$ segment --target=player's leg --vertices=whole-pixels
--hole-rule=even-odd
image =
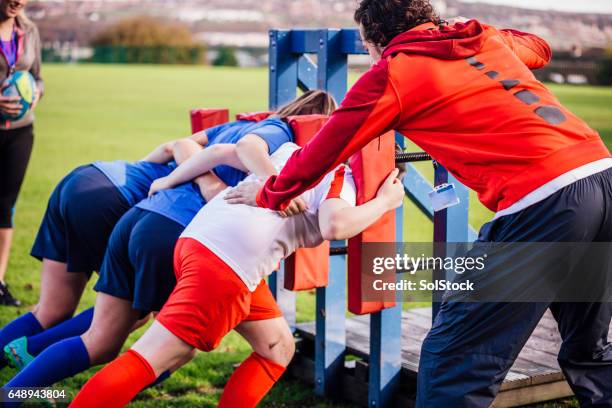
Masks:
[[[143,336],[133,345],[131,349],[109,364],[97,373],[85,384],[71,405],[73,408],[84,407],[90,408],[95,407],[124,406],[144,388],[155,381],[158,377],[169,370],[178,366],[189,360],[194,348],[173,334],[156,320]]]
[[[45,386],[90,367],[90,358],[85,344],[79,336],[65,339],[49,347],[30,363],[24,370],[12,379],[7,386],[33,386],[37,385]],[[127,246],[132,229],[139,219],[139,210],[133,209],[119,221],[110,238],[104,263],[101,268],[101,274],[96,286],[114,288],[121,287],[126,289],[129,285],[129,274],[131,267],[129,262]],[[95,306],[103,309],[94,311],[94,319],[100,321],[102,316],[115,307],[119,308],[123,315],[129,316],[131,308],[127,308],[127,315],[122,307],[123,303],[109,304],[102,299],[102,303]],[[116,274],[119,278],[113,279],[113,270],[118,270],[125,272]],[[78,274],[65,272],[63,276],[72,276]],[[53,365],[57,365],[60,369],[54,370]],[[70,360],[65,364],[61,364],[65,360]],[[129,306],[130,302],[124,302]],[[130,321],[130,325],[134,323]]]
[[[133,309],[131,301],[119,298],[99,292],[96,301],[94,317],[91,327],[81,337],[84,345],[88,352],[90,365],[93,366],[106,363],[115,358],[119,353],[130,332],[141,316],[141,312]]]
[[[76,168],[58,186],[50,198],[47,210],[31,252],[32,256],[43,260],[40,300],[33,312],[44,328],[50,327],[71,316],[76,308],[89,277],[93,271],[99,271],[104,255],[109,237],[116,223],[129,208],[127,201],[103,173],[91,165]]]
[[[130,248],[142,247],[139,253],[141,257],[146,257],[149,252],[147,244],[136,239],[137,232],[148,212],[138,208],[131,208],[121,219],[115,227],[110,237],[99,278],[94,288],[98,293],[96,300],[94,319],[90,328],[82,337],[89,355],[91,365],[106,363],[116,357],[125,340],[138,320],[149,314],[149,310],[136,310],[133,306],[136,289],[135,285],[137,268],[136,261],[132,255]],[[158,242],[164,239],[153,234],[154,239],[149,239],[150,242]]]
[[[133,345],[132,349],[102,369],[86,384],[73,402],[73,407],[102,407],[111,404],[126,404],[144,387],[149,384],[159,375],[189,359],[194,348],[206,351],[212,351],[227,333],[236,327],[248,315],[250,298],[250,293],[245,285],[231,269],[213,253],[197,241],[190,239],[181,239],[177,244],[175,255],[175,269],[178,280],[175,289],[155,321],[146,333]]]
[[[96,301],[94,317],[91,326],[81,337],[70,338],[53,345],[32,362],[32,367],[24,370],[23,374],[12,380],[10,385],[33,386],[35,381],[46,383],[54,382],[95,365],[108,362],[116,356],[132,328],[138,323],[138,319],[161,307],[174,286],[175,280],[173,272],[172,257],[175,242],[182,230],[182,226],[162,216],[137,208],[133,208],[121,218],[111,235],[105,257],[95,289],[99,294]],[[85,349],[87,358],[77,358],[72,366],[67,362],[62,365],[62,358],[71,354],[82,354]],[[68,369],[47,370],[50,362]]]
[[[14,341],[43,333],[45,329],[51,327],[71,316],[76,308],[83,290],[88,280],[87,274],[67,273],[64,264],[49,260],[44,260],[41,281],[40,299],[34,310],[15,319],[0,330],[0,347],[3,352],[3,359],[9,343]]]
[[[26,367],[5,385],[5,388],[12,387],[46,387],[64,379],[71,377],[93,366],[112,360],[118,353],[129,333],[131,328],[138,319],[140,313],[132,310],[130,302],[101,293],[97,296],[92,325],[82,336],[75,336],[60,341],[47,348]]]
[[[138,317],[148,315],[150,311],[159,311],[169,297],[176,283],[173,267],[174,246],[184,228],[181,224],[159,214],[138,208],[133,208],[122,219],[113,232],[99,279],[95,289],[102,294],[106,294],[129,305]],[[99,360],[94,356],[96,353],[88,346],[92,363],[98,364],[106,362],[115,357],[116,352]],[[108,345],[104,333],[113,332],[112,328],[103,328],[101,342],[103,346]],[[178,367],[190,360],[191,356],[179,360]],[[112,318],[107,320],[108,324],[114,324]],[[122,336],[114,335],[118,340]],[[134,321],[132,327],[139,323]]]
[[[267,285],[263,281],[252,294],[250,314],[235,330],[249,342],[254,352],[236,369],[228,381],[225,387],[218,406],[224,408],[229,408],[237,406],[250,407],[256,406],[280,378],[285,371],[295,352],[295,341],[288,325],[276,303]]]
[[[132,310],[132,303],[130,299],[130,290],[133,286],[134,270],[130,261],[128,248],[132,232],[145,212],[134,207],[118,222],[110,237],[108,246],[96,288],[100,292],[96,300],[92,324],[84,335],[68,338],[50,346],[36,358],[20,373],[9,382],[6,386],[46,386],[85,370],[93,365],[111,360],[118,352],[129,332],[140,316],[140,312]]]
[[[70,316],[77,306],[78,300],[87,280],[87,276],[79,274],[67,275],[67,256],[66,237],[61,207],[62,197],[67,184],[76,177],[80,169],[76,169],[64,178],[56,187],[51,195],[32,250],[32,256],[43,261],[41,275],[41,287],[38,304],[34,307],[34,311],[25,314],[12,321],[0,330],[0,346],[3,350],[9,342],[21,337],[34,335]]]
[[[253,321],[246,321],[240,324],[235,330],[248,341],[254,352],[268,360],[272,361],[281,366],[287,367],[293,358],[295,351],[295,340],[291,331],[284,317],[273,318],[273,319]]]
[[[94,312],[93,307],[82,312],[70,319],[64,321],[53,327],[34,335],[28,337],[24,336],[14,340],[7,344],[4,349],[5,358],[11,362],[14,367],[21,370],[26,366],[37,356],[48,347],[57,342],[66,338],[81,335],[90,327]]]
[[[21,337],[10,342],[4,349],[5,358],[16,368],[20,370],[27,366],[37,356],[50,346],[64,339],[81,335],[89,329],[94,315],[94,308],[92,307],[80,313],[76,316],[42,332],[29,337]],[[139,320],[131,327],[130,332],[134,331],[146,324],[152,315],[148,314]]]
[[[76,308],[82,292],[87,282],[88,278],[86,274],[66,273],[65,265],[55,261],[45,260],[41,277],[41,287],[40,300],[32,312],[27,313],[12,321],[0,330],[0,347],[4,350],[8,343],[22,337],[33,336],[71,316]]]
[[[67,273],[66,264],[48,259],[43,259],[43,264],[41,274],[39,303],[37,303],[32,312],[43,328],[47,329],[71,317],[79,304],[84,289],[89,279],[89,274],[85,273]]]

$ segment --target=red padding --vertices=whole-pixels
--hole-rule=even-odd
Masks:
[[[315,248],[305,248],[299,249],[293,254],[285,260],[285,272],[284,287],[289,290],[296,291],[310,290],[315,288],[327,286],[329,273],[329,255],[330,245],[327,241]],[[329,117],[322,115],[305,115],[301,116],[288,117],[287,121],[292,129],[296,144],[303,146],[309,142],[323,126]]]
[[[296,250],[291,256],[286,259],[284,264],[285,270],[284,288],[289,290],[296,291],[304,291],[327,286],[329,273],[329,261],[330,243],[327,241],[315,248],[304,248]]]
[[[378,279],[395,282],[395,271],[379,276],[374,275],[367,265],[361,265],[364,258],[363,244],[370,242],[396,242],[395,211],[387,213],[374,224],[357,236],[348,241],[348,308],[350,312],[357,314],[367,314],[376,312],[395,306],[395,299],[389,299],[389,293],[375,292],[372,288],[373,280]],[[394,132],[390,132],[372,141],[350,159],[350,165],[357,189],[357,205],[362,204],[374,198],[380,186],[395,166],[395,137]],[[396,254],[392,251],[388,255],[392,257]],[[387,256],[387,254],[376,254],[376,256]]]
[[[295,143],[303,148],[318,132],[324,125],[328,121],[329,117],[324,115],[304,115],[300,116],[292,116],[286,119],[292,129],[294,136]]]
[[[196,133],[206,129],[226,123],[229,121],[229,109],[194,109],[190,111],[191,127],[192,133]]]

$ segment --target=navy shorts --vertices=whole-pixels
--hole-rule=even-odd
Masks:
[[[44,217],[30,254],[40,260],[44,258],[59,262],[67,263],[68,272],[82,272],[90,274],[100,270],[109,237],[115,225],[130,207],[125,198],[108,178],[100,171],[91,165],[85,165],[74,170],[59,183],[50,197]]]
[[[134,309],[146,313],[160,310],[173,290],[176,282],[173,266],[173,256],[175,244],[184,229],[182,225],[163,216],[149,211],[134,207],[121,219],[113,231],[100,273],[99,279],[94,288],[96,291],[131,301]]]

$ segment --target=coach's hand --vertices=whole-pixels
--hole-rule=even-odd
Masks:
[[[173,187],[173,186],[168,177],[162,177],[153,181],[153,182],[150,187],[150,189],[148,195],[149,197],[162,190],[169,189]]]
[[[284,218],[294,216],[300,214],[304,212],[308,209],[306,202],[300,197],[299,197],[292,200],[284,210],[278,212],[280,216]]]
[[[21,111],[22,105],[18,103],[20,101],[20,97],[16,96],[0,96],[0,111],[7,115],[14,116],[18,115]]]
[[[225,197],[226,201],[231,204],[244,204],[255,207],[258,207],[256,200],[257,194],[264,184],[262,181],[254,181],[252,182],[243,182],[228,192]],[[290,202],[288,206],[282,211],[278,212],[281,217],[288,217],[300,214],[307,210],[307,206],[303,199],[299,197]]]
[[[224,197],[227,202],[231,204],[245,204],[250,206],[257,207],[256,199],[258,191],[263,187],[264,183],[260,181],[251,181],[249,182],[243,182],[234,188],[229,191]]]

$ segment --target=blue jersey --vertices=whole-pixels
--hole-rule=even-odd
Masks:
[[[282,144],[293,141],[293,134],[288,124],[277,118],[271,118],[259,122],[243,121],[232,122],[205,130],[208,137],[208,146],[216,144],[235,144],[248,134],[254,134],[260,137],[267,143],[269,150],[269,154],[273,154]],[[246,177],[246,173],[229,166],[222,165],[214,168],[213,171],[227,186],[235,186]]]
[[[169,164],[160,164],[142,161],[135,162],[121,161],[99,161],[91,164],[102,172],[117,188],[126,199],[130,206],[133,206],[147,196],[150,186],[155,179],[167,176],[176,166],[173,161]]]
[[[201,208],[205,205],[206,201],[201,195],[198,187],[194,182],[189,182],[180,185],[172,189],[162,190],[150,197],[144,199],[135,206],[144,210],[156,213],[172,220],[178,223],[184,227],[188,225]]]

